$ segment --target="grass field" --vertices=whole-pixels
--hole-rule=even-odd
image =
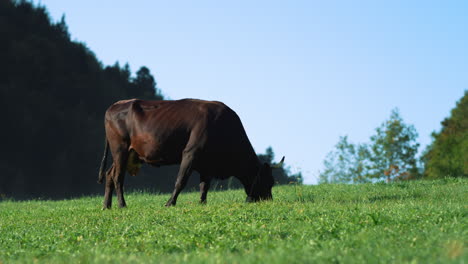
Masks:
[[[198,193],[183,192],[179,198],[177,206],[172,208],[162,207],[169,196],[144,193],[131,193],[126,196],[128,208],[101,211],[102,197],[85,197],[78,199],[58,201],[0,201],[0,263],[94,263],[256,263],[463,263],[468,261],[467,244],[468,179],[446,179],[437,181],[425,181],[385,184],[298,186],[276,186],[273,191],[274,201],[251,204],[244,203],[245,195],[241,190],[209,193],[207,205],[198,204]]]

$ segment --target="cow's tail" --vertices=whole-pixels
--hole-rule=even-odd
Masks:
[[[97,181],[100,185],[103,181],[106,167],[106,163],[108,154],[109,144],[106,137],[105,142],[105,147],[103,159],[102,159],[100,168],[99,173],[98,181]]]

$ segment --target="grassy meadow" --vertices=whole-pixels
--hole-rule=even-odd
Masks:
[[[70,200],[54,201],[35,200],[31,201],[16,201],[8,200],[0,202],[0,263],[221,263],[468,263],[467,245],[468,231],[468,179],[447,179],[435,181],[423,181],[382,184],[298,186],[276,186],[273,191],[274,201],[251,204],[244,203],[245,195],[242,190],[228,191],[210,191],[207,205],[198,205],[198,193],[185,191],[180,196],[176,207],[166,209],[163,205],[170,196],[135,192],[126,195],[128,209],[115,209],[116,199],[112,210],[101,211],[102,197],[84,197]]]

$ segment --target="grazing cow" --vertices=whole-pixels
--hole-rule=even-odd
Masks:
[[[186,99],[174,101],[149,101],[132,99],[117,102],[108,108],[105,115],[106,144],[99,175],[99,184],[103,181],[109,146],[113,159],[113,164],[106,173],[106,179],[103,209],[110,208],[112,201],[112,193],[115,187],[120,208],[126,206],[123,193],[124,175],[127,170],[131,175],[136,175],[143,162],[156,166],[180,164],[174,190],[165,206],[172,206],[176,204],[177,197],[185,185],[193,169],[200,174],[200,202],[205,204],[211,178],[225,179],[231,176],[237,177],[244,186],[248,201],[255,201],[272,199],[271,189],[274,183],[271,168],[267,163],[261,164],[248,138],[241,122],[236,113],[223,103],[215,101],[207,101],[192,99]]]

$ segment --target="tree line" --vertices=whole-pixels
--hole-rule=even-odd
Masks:
[[[390,118],[377,127],[369,143],[350,143],[347,136],[340,137],[335,147],[327,156],[324,161],[324,168],[319,175],[319,183],[357,183],[381,181],[392,181],[422,179],[431,179],[449,177],[468,177],[468,89],[457,103],[450,116],[441,122],[442,127],[440,131],[432,133],[432,143],[424,150],[419,160],[417,156],[419,145],[417,141],[418,135],[413,125],[405,123],[397,109],[392,110]]]
[[[99,162],[102,157],[104,144],[104,129],[103,124],[105,110],[113,103],[121,99],[136,98],[154,100],[164,100],[162,93],[157,87],[157,83],[149,68],[142,66],[133,74],[128,64],[103,65],[85,43],[72,41],[64,17],[59,22],[52,22],[46,8],[27,1],[0,0],[0,104],[2,116],[0,135],[3,141],[0,157],[0,197],[29,198],[37,197],[50,198],[60,198],[102,193],[103,186],[96,184]],[[144,167],[137,177],[127,177],[127,189],[149,189],[162,192],[171,191],[177,171],[177,166],[157,168]],[[291,175],[286,166],[274,171],[277,183],[302,182],[301,174]],[[273,150],[260,156],[271,163]],[[196,176],[192,176],[188,188],[192,188],[198,184]],[[221,181],[219,187],[227,185]],[[228,186],[237,186],[233,183]]]

